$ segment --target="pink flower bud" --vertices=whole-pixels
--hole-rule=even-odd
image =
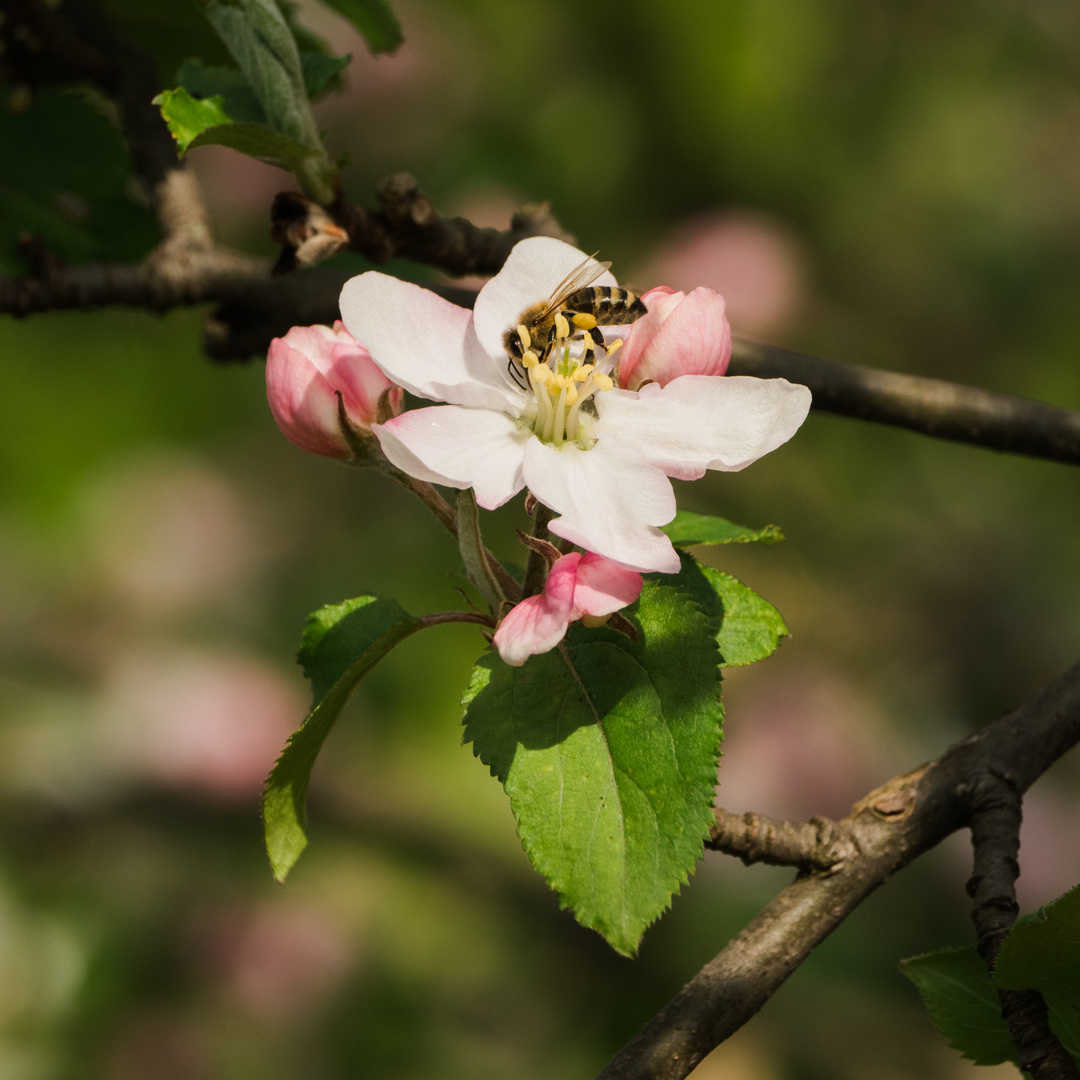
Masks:
[[[531,655],[543,653],[555,647],[564,636],[571,622],[583,618],[594,625],[637,599],[644,583],[640,574],[594,553],[581,554],[574,552],[558,559],[549,572],[543,593],[527,598],[514,607],[502,621],[492,641],[505,663],[518,667]]]
[[[301,449],[344,460],[355,456],[346,432],[342,430],[338,394],[341,398],[348,422],[355,431],[366,432],[376,420],[381,395],[389,389],[389,405],[394,415],[401,410],[402,390],[391,382],[373,362],[367,350],[337,321],[332,329],[326,326],[294,327],[282,338],[275,338],[270,345],[266,368],[267,396],[271,411],[281,431]]]
[[[625,389],[636,390],[646,382],[653,381],[663,386],[682,375],[723,375],[727,369],[731,351],[731,331],[725,312],[726,305],[723,297],[711,289],[700,287],[687,294],[660,285],[641,296],[649,312],[631,326],[619,359],[619,385]]]

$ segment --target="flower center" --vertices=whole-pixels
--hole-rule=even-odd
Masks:
[[[534,434],[542,441],[556,447],[568,441],[577,443],[584,450],[594,444],[587,434],[596,410],[591,398],[598,392],[612,390],[614,383],[609,373],[614,365],[614,355],[622,344],[621,339],[605,346],[588,333],[596,328],[595,318],[587,314],[575,314],[569,319],[560,311],[554,317],[554,337],[541,358],[533,348],[529,329],[522,323],[516,328],[523,348],[522,365],[536,401],[536,411],[532,426]]]

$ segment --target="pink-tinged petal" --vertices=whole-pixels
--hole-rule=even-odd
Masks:
[[[782,379],[764,380],[748,377],[683,376],[662,389],[657,383],[644,386],[638,394],[615,390],[596,398],[600,420],[594,431],[601,440],[615,437],[632,441],[648,461],[674,478],[689,480],[700,478],[705,470],[738,471],[790,439],[805,420],[812,399],[808,388]]]
[[[687,295],[660,286],[642,297],[650,312],[631,327],[619,363],[619,383],[625,388],[636,389],[646,382],[653,381],[665,386],[674,379],[686,375],[721,376],[727,371],[731,352],[731,331],[726,315],[726,305],[723,297],[711,289],[697,288]]]
[[[558,450],[533,438],[525,447],[523,471],[525,482],[537,499],[561,515],[550,523],[551,532],[583,547],[638,571],[678,572],[680,565],[678,556],[665,534],[657,527],[672,520],[677,509],[672,486],[661,470],[648,463],[631,443],[614,437],[600,440],[588,451],[567,442]]]
[[[326,326],[293,327],[284,337],[273,339],[268,353],[266,369],[267,399],[276,422],[289,439],[305,450],[339,458],[351,457],[349,444],[341,432],[337,396],[340,392],[346,415],[355,428],[366,429],[375,418],[380,396],[389,389],[391,409],[401,409],[401,393],[374,364],[367,351],[338,323],[333,330]]]
[[[483,351],[476,339],[469,311],[445,300],[429,290],[377,272],[368,272],[346,282],[339,301],[344,322],[356,339],[369,350],[374,361],[395,382],[419,397],[460,405],[520,412],[525,400],[504,369]]]
[[[587,552],[578,564],[573,603],[573,616],[578,619],[582,615],[601,617],[607,616],[637,600],[643,587],[641,574],[593,552]]]
[[[557,560],[549,573],[543,593],[526,599],[514,607],[502,621],[493,638],[493,642],[503,661],[512,666],[520,666],[531,655],[544,653],[555,647],[566,633],[572,614],[575,592],[577,567],[583,557],[578,553],[572,553]]]
[[[522,467],[523,447],[533,436],[522,431],[513,418],[499,412],[448,405],[430,407],[407,412],[383,425],[371,427],[390,462],[415,478],[460,489],[474,487],[478,505],[492,510],[505,503],[523,488]]]
[[[547,237],[531,237],[515,245],[499,273],[484,285],[477,297],[474,309],[475,328],[480,344],[492,357],[501,358],[506,355],[503,342],[505,332],[516,325],[527,308],[547,300],[562,281],[588,259],[585,253],[558,239]],[[617,285],[615,278],[606,270],[591,283],[600,285]]]
[[[641,295],[641,299],[647,309],[647,314],[636,321],[625,336],[624,345],[618,355],[617,374],[619,387],[635,389],[644,380],[637,377],[637,370],[649,345],[673,306],[677,305],[685,297],[685,293],[677,292],[665,286],[658,286]]]

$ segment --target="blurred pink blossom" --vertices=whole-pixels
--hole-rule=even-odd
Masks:
[[[341,927],[322,909],[293,903],[268,903],[254,909],[217,912],[195,927],[192,944],[198,966],[215,982],[223,985],[238,1004],[251,1014],[267,1022],[278,1022],[306,1013],[340,985],[352,965],[355,950]]]
[[[188,159],[206,199],[208,209],[214,222],[227,221],[236,217],[258,217],[264,223],[270,205],[278,192],[295,188],[296,182],[288,172],[222,146],[205,146],[192,149]]]
[[[804,291],[799,247],[789,232],[778,220],[755,211],[711,212],[689,220],[673,229],[636,276],[640,282],[664,282],[676,289],[691,290],[698,286],[707,286],[726,297],[729,318],[737,334],[764,335],[777,329],[798,312]]]
[[[1031,912],[1055,899],[1080,881],[1080,810],[1074,790],[1041,780],[1024,796],[1019,863],[1021,872],[1016,884],[1018,901],[1022,913]]]
[[[774,817],[804,820],[814,815],[843,817],[858,798],[905,767],[903,755],[895,753],[884,733],[884,722],[871,701],[860,694],[853,685],[835,674],[801,668],[784,668],[782,656],[770,660],[769,680],[736,671],[725,677],[725,732],[717,804],[735,812],[751,810]]]
[[[258,547],[236,491],[228,479],[205,463],[184,456],[162,455],[126,462],[93,480],[83,496],[89,543],[108,589],[147,616],[173,616],[204,606],[219,607],[222,600],[232,596],[258,560]]]
[[[348,421],[356,431],[367,431],[376,419],[381,395],[387,391],[391,416],[400,412],[403,391],[391,382],[373,362],[367,350],[337,321],[332,329],[326,326],[292,327],[283,338],[276,338],[271,342],[266,367],[267,396],[271,411],[281,431],[296,445],[308,451],[336,458],[351,458],[354,450],[342,427],[339,411],[339,395]]]
[[[213,1074],[204,1035],[195,1024],[171,1014],[163,1009],[148,1009],[123,1018],[107,1043],[104,1068],[100,1075],[106,1080],[199,1080],[210,1080]]]
[[[253,659],[172,648],[168,652],[127,654],[107,687],[103,705],[116,756],[130,771],[171,787],[226,801],[256,799],[285,741],[303,718],[306,704],[295,689],[273,670]]]
[[[726,317],[724,297],[709,288],[700,287],[687,294],[660,285],[641,297],[649,312],[632,325],[619,357],[618,372],[619,386],[636,391],[644,382],[655,381],[662,387],[682,375],[723,375],[727,370],[731,352],[731,330]]]

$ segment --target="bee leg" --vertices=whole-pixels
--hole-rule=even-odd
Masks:
[[[519,369],[513,357],[509,357],[507,369],[508,373],[515,383],[524,391],[528,390],[523,374]]]
[[[598,326],[595,326],[587,332],[592,341],[595,348],[602,348],[604,345],[604,339],[602,331],[600,330]]]

